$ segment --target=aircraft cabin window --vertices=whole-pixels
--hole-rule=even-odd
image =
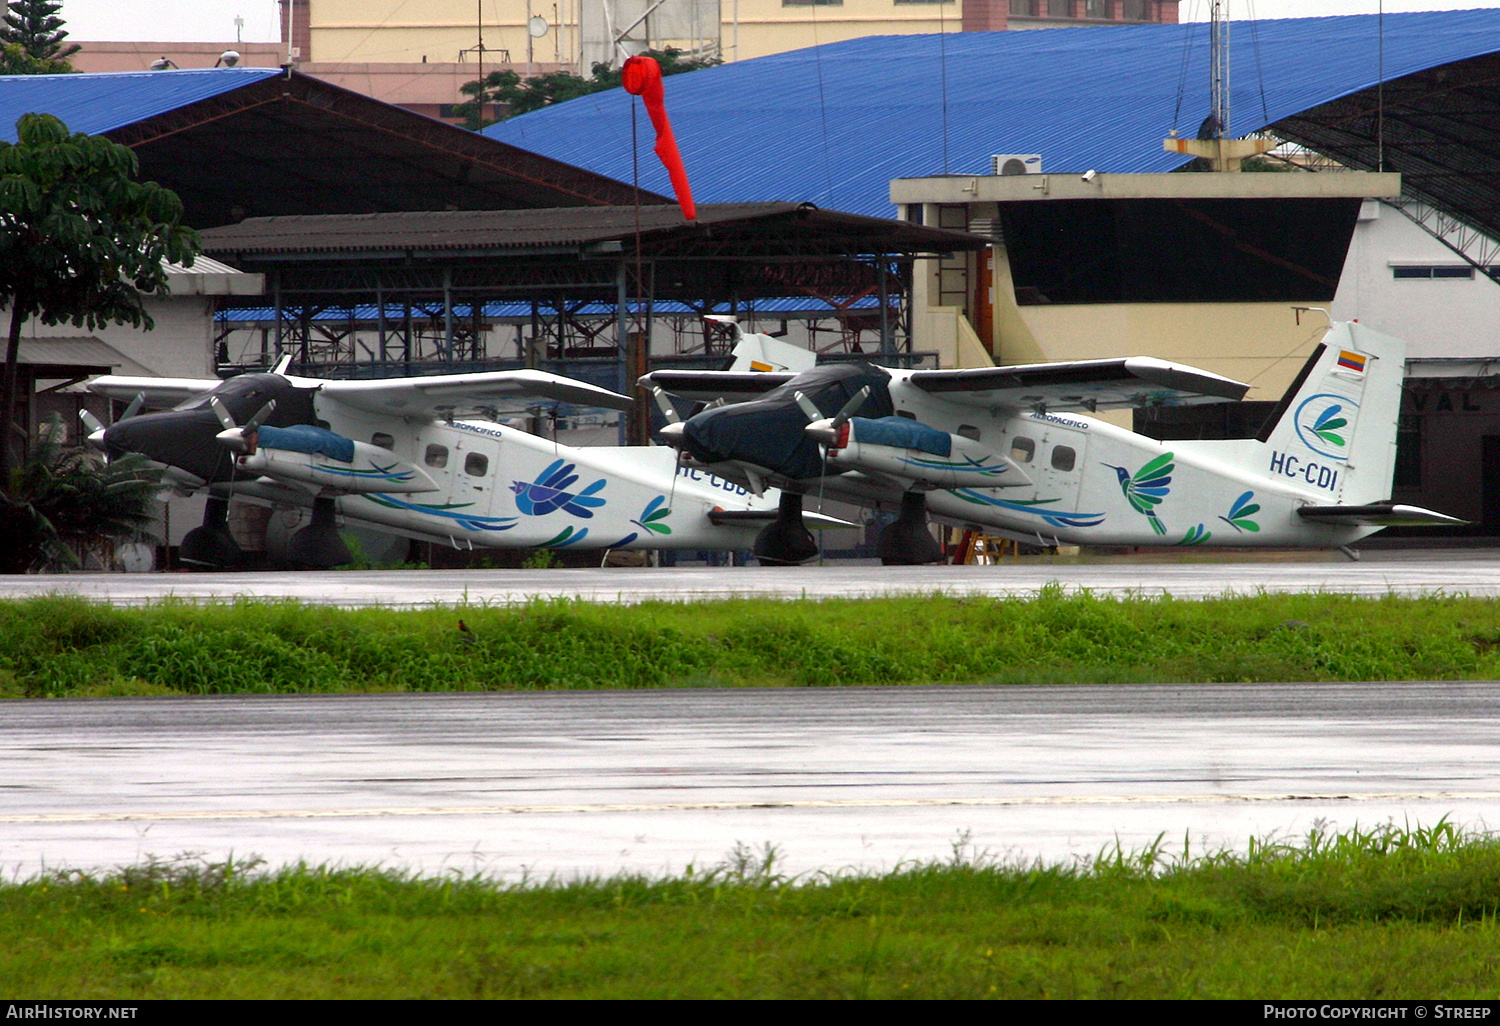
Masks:
[[[1022,436],[1017,436],[1012,440],[1010,458],[1018,463],[1030,463],[1035,455],[1035,442],[1029,438]]]
[[[371,436],[371,444],[389,450],[393,450],[394,444],[394,439],[392,435],[382,432],[377,432]]]
[[[464,467],[465,472],[472,476],[483,476],[487,473],[488,465],[488,459],[484,454],[470,452],[466,457]]]
[[[972,425],[960,425],[956,433],[965,438],[976,441],[981,441],[981,436],[980,429]]]
[[[906,419],[916,420],[916,418],[914,413],[904,410],[896,410],[896,416]]]
[[[1053,468],[1062,471],[1073,471],[1076,460],[1076,452],[1071,446],[1058,445],[1052,451],[1051,464]]]
[[[425,456],[426,465],[438,468],[446,467],[448,459],[448,450],[446,446],[435,444],[429,444],[426,449]]]

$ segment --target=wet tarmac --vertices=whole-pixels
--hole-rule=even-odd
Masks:
[[[1500,549],[1450,549],[1433,551],[1367,550],[1356,563],[1335,552],[1245,553],[1232,559],[1204,555],[1194,562],[1173,560],[1172,554],[1148,554],[1136,560],[1051,561],[1032,559],[989,566],[884,567],[851,561],[793,568],[709,567],[508,570],[276,572],[28,575],[0,579],[0,599],[47,594],[72,594],[121,605],[140,604],[169,598],[221,602],[240,596],[295,599],[319,604],[412,606],[523,602],[531,599],[567,597],[600,602],[682,601],[736,597],[795,598],[863,597],[890,594],[1032,595],[1047,586],[1105,594],[1171,595],[1184,599],[1235,593],[1322,591],[1368,595],[1462,594],[1500,597]]]
[[[1337,830],[1380,823],[1500,823],[1500,685],[1492,683],[873,688],[12,701],[0,705],[0,870],[25,877],[45,867],[103,868],[158,856],[379,865],[425,872],[478,872],[508,878],[679,872],[774,848],[785,872],[872,870],[963,854],[1052,861],[1091,856],[1117,842],[1129,850],[1163,837],[1169,849],[1244,845],[1250,835],[1292,837],[1321,824]]]

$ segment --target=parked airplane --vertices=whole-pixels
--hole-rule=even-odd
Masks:
[[[1038,544],[1337,547],[1390,525],[1463,523],[1439,513],[1390,501],[1405,344],[1358,324],[1333,324],[1256,438],[1207,441],[1159,441],[1087,415],[1101,409],[1239,401],[1249,386],[1193,368],[1142,358],[961,370],[891,370],[864,364],[826,365],[792,375],[659,370],[642,378],[642,385],[684,398],[729,400],[664,429],[663,438],[682,451],[684,464],[741,484],[757,495],[769,485],[782,487],[781,516],[756,542],[762,561],[793,563],[809,558],[817,548],[798,522],[804,496],[826,497],[900,512],[877,545],[885,563],[919,564],[942,558],[928,525],[929,514],[941,522]]]
[[[313,510],[311,522],[291,538],[291,559],[305,566],[335,566],[350,559],[336,526],[338,519],[456,548],[511,547],[728,550],[749,548],[757,532],[776,517],[776,500],[702,470],[677,466],[675,451],[661,447],[571,447],[494,422],[454,419],[455,413],[522,397],[617,409],[630,407],[629,398],[582,382],[531,370],[375,380],[322,380],[291,376],[285,360],[274,372],[245,374],[224,381],[105,376],[91,382],[89,389],[133,405],[111,428],[92,421],[93,440],[110,453],[137,452],[165,466],[165,480],[184,491],[205,490],[209,498],[205,521],[183,540],[181,559],[200,565],[233,565],[242,555],[226,524],[230,496]],[[142,405],[171,410],[133,416]],[[826,517],[819,526],[850,526]]]

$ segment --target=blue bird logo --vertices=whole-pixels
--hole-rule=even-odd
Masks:
[[[1157,457],[1146,464],[1132,475],[1126,468],[1106,463],[1102,464],[1115,470],[1123,493],[1134,510],[1147,517],[1155,534],[1164,535],[1167,529],[1157,516],[1155,509],[1170,491],[1171,476],[1175,468],[1174,454],[1169,452]]]
[[[576,466],[559,459],[550,464],[533,482],[514,481],[511,488],[515,494],[517,507],[523,514],[541,516],[559,509],[581,518],[592,518],[592,509],[605,505],[606,500],[593,494],[605,488],[607,481],[602,478],[594,482],[581,491],[575,492],[568,490],[579,478],[574,472]]]

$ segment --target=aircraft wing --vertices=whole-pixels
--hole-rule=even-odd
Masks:
[[[1123,408],[1180,405],[1241,400],[1250,386],[1205,371],[1152,358],[1126,358],[972,369],[914,371],[908,378],[911,385],[955,403],[986,408],[997,407],[1046,410]]]
[[[668,394],[695,401],[711,401],[722,398],[731,403],[755,399],[792,379],[795,375],[790,372],[744,372],[677,370],[658,370],[645,375],[638,382],[644,388],[658,387]]]
[[[191,398],[205,394],[223,383],[219,378],[199,379],[105,375],[94,379],[87,386],[89,390],[119,401],[132,401],[139,395],[145,395],[144,406],[153,409],[169,409]]]
[[[364,380],[335,380],[319,382],[324,396],[371,413],[398,416],[437,416],[481,408],[505,400],[538,399],[628,411],[634,403],[630,398],[588,383],[537,370],[514,370],[463,374]]]

